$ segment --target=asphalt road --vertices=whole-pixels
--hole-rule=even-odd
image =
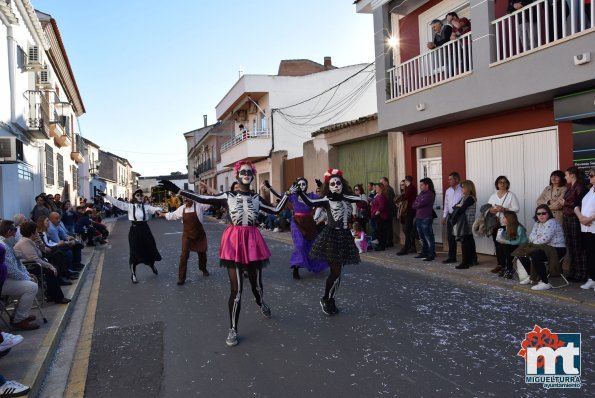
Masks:
[[[204,224],[209,240],[208,262],[209,278],[198,274],[196,253],[191,255],[186,286],[177,286],[177,264],[180,247],[181,223],[155,219],[150,223],[163,259],[157,266],[160,273],[156,277],[147,266],[139,265],[137,273],[140,283],[132,285],[128,270],[128,221],[120,219],[110,237],[111,247],[105,254],[85,395],[89,397],[162,397],[185,396],[222,397],[489,397],[589,396],[595,387],[594,318],[542,297],[521,295],[495,287],[474,286],[441,279],[434,275],[426,277],[367,261],[345,268],[337,300],[341,313],[333,317],[323,315],[319,305],[326,275],[302,272],[302,280],[293,280],[287,264],[292,247],[278,239],[266,239],[272,253],[271,264],[264,271],[265,299],[272,309],[272,319],[263,318],[248,286],[244,291],[239,326],[240,345],[230,348],[224,344],[229,325],[227,303],[229,288],[226,270],[218,266],[218,242],[225,225],[209,221]],[[539,385],[526,385],[524,359],[517,355],[523,338],[536,324],[561,333],[582,333],[582,390],[545,390]]]

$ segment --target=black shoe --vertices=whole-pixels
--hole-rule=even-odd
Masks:
[[[155,265],[153,264],[150,265],[150,266],[152,270],[152,272],[156,275],[158,275],[158,270],[157,270]]]
[[[512,270],[507,270],[504,274],[504,278],[509,279],[513,279],[514,273],[514,271]]]
[[[178,285],[180,286],[185,284],[185,281],[178,281],[177,284]]]
[[[424,254],[419,254],[415,256],[414,257],[414,258],[419,259],[424,259],[429,256],[426,255]]]
[[[505,275],[506,271],[503,267],[499,272],[498,275],[498,277],[503,277]]]
[[[299,270],[299,268],[297,267],[293,267],[293,278],[296,279],[300,279]]]
[[[435,258],[435,256],[429,256],[425,258],[421,261],[429,262],[434,260]]]
[[[328,304],[331,314],[334,314],[332,315],[339,313],[339,309],[336,306],[334,298],[330,298],[328,301]]]
[[[407,255],[408,254],[408,250],[401,250],[397,252],[396,255],[399,256]]]
[[[203,276],[207,277],[208,276],[211,274],[206,270],[203,270],[202,272]]]
[[[469,265],[467,265],[462,263],[458,265],[454,268],[457,269],[469,269]]]
[[[321,298],[320,303],[322,310],[326,315],[332,315],[331,306],[330,308],[329,300],[324,298]]]
[[[451,263],[455,263],[457,262],[456,258],[448,258],[444,260],[443,259],[442,263],[447,264]]]

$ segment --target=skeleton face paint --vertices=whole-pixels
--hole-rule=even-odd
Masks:
[[[329,189],[331,193],[341,193],[343,188],[342,182],[340,178],[338,177],[331,177],[329,181]]]
[[[237,179],[237,181],[242,184],[248,186],[252,183],[254,177],[252,169],[250,165],[244,164],[244,166],[243,164],[238,172]]]
[[[134,196],[137,201],[137,202],[142,203],[143,201],[143,195],[140,193],[135,194]]]
[[[297,185],[301,190],[303,192],[307,192],[307,189],[308,185],[306,180],[300,179],[302,180],[298,180]]]

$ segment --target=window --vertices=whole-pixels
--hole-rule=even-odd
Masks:
[[[45,148],[45,156],[46,180],[46,184],[50,185],[54,185],[55,181],[55,177],[53,151],[52,147],[46,143]]]
[[[17,46],[17,67],[22,71],[26,70],[25,69],[25,61],[26,57],[25,52],[21,46]]]
[[[428,42],[433,40],[433,33],[430,24],[432,20],[437,19],[441,20],[446,24],[446,14],[450,12],[456,12],[460,18],[465,17],[470,18],[470,5],[468,0],[445,0],[419,15],[418,21],[419,25],[420,49],[420,54],[428,51],[426,46]]]
[[[72,175],[73,187],[73,191],[77,193],[79,192],[79,179],[78,170],[73,164],[72,169]]]
[[[27,181],[31,181],[33,177],[33,175],[29,167],[21,163],[18,163],[17,168],[18,173],[18,177],[19,179]]]
[[[260,122],[261,126],[260,127],[262,131],[266,131],[267,128],[266,115],[265,113],[260,113]]]
[[[64,187],[64,178],[63,157],[61,154],[57,154],[57,182],[59,187],[62,188]]]

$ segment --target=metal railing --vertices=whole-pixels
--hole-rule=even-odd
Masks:
[[[447,42],[441,46],[398,65],[388,70],[389,77],[388,100],[399,98],[407,95],[459,77],[472,72],[472,40],[471,31],[454,40]]]
[[[538,48],[595,27],[595,5],[591,4],[587,5],[583,1],[575,0],[568,1],[564,0],[538,0],[492,22],[495,28],[496,44],[496,63]]]
[[[42,130],[47,128],[49,111],[49,104],[42,92],[33,90],[28,90],[23,93],[26,100],[24,112],[27,128],[31,130]]]
[[[257,130],[250,132],[246,131],[242,133],[237,135],[230,140],[222,144],[221,152],[225,152],[236,145],[244,141],[251,139],[255,139],[268,138],[270,135],[268,129],[264,129],[262,130]]]

